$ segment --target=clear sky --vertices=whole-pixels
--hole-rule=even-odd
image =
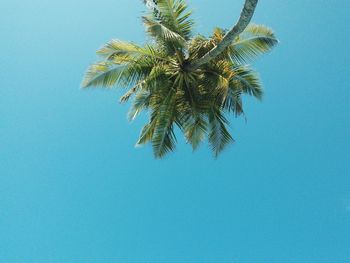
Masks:
[[[59,0],[2,0],[1,5],[0,28],[0,237],[0,263],[7,263],[286,263],[350,263],[350,80],[349,69],[350,53],[349,0],[260,0],[253,22],[266,24],[274,29],[281,43],[272,53],[261,58],[253,65],[261,74],[265,89],[264,102],[246,99],[245,104],[248,121],[232,118],[232,131],[237,142],[222,153],[218,160],[213,159],[206,144],[195,153],[181,139],[176,151],[162,160],[153,160],[151,147],[133,148],[144,119],[129,124],[126,118],[128,105],[119,105],[118,99],[121,92],[117,90],[79,90],[82,75],[89,63],[96,61],[95,50],[110,39],[117,38],[142,43],[146,40],[140,18],[143,8],[139,0]],[[198,32],[209,34],[214,26],[229,27],[236,21],[243,0],[190,0],[190,4],[195,11]]]

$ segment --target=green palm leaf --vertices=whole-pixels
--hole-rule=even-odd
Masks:
[[[209,142],[212,148],[215,157],[217,157],[221,151],[223,151],[226,146],[234,141],[227,129],[226,126],[228,123],[227,119],[221,114],[219,110],[215,109],[213,109],[211,113],[209,115],[209,124],[210,128],[209,135]]]
[[[82,87],[84,88],[92,86],[112,87],[113,86],[122,78],[125,73],[126,66],[124,65],[116,65],[112,63],[106,62],[100,62],[90,66],[86,73],[82,83]]]
[[[175,146],[176,138],[173,129],[173,125],[175,118],[175,113],[176,113],[174,105],[175,105],[175,93],[170,89],[169,93],[163,102],[154,112],[156,121],[155,125],[152,139],[152,143],[154,154],[156,158],[161,158],[167,153],[174,150]]]
[[[233,77],[231,78],[230,83],[231,87],[235,90],[242,91],[242,93],[247,94],[253,96],[258,99],[262,99],[263,93],[262,85],[258,76],[257,73],[245,66],[238,66],[233,69],[234,73]]]
[[[184,128],[185,132],[185,136],[188,143],[192,145],[193,150],[196,150],[200,144],[205,138],[207,134],[208,127],[208,123],[205,116],[204,116],[200,114],[195,115],[197,116],[193,116],[187,120]]]
[[[155,128],[156,123],[156,119],[154,117],[150,119],[152,120],[142,128],[141,133],[139,137],[138,141],[136,145],[140,145],[145,144],[152,140]]]
[[[147,17],[143,17],[143,21],[146,27],[148,34],[153,37],[164,41],[168,43],[170,43],[178,47],[184,47],[186,43],[186,41],[181,35],[176,32],[173,31],[166,26],[162,24]]]
[[[190,19],[192,12],[188,10],[187,3],[183,0],[157,0],[157,5],[160,15],[160,22],[168,28],[174,32],[175,32],[181,36],[186,40],[189,40],[191,36],[194,23],[193,20]]]
[[[272,30],[262,25],[249,25],[245,30],[234,42],[229,48],[230,52],[229,52],[232,59],[235,63],[240,64],[249,62],[255,59],[259,56],[270,51],[273,47],[277,45],[278,41],[275,36]]]
[[[151,97],[152,96],[150,92],[146,90],[140,90],[136,95],[132,105],[130,109],[128,114],[129,120],[133,120],[144,110],[148,108],[150,103]]]
[[[150,45],[145,45],[145,47],[141,47],[136,44],[115,39],[110,41],[97,51],[96,53],[107,60],[111,60],[116,63],[120,63],[131,62],[136,58],[140,58],[141,56],[145,56],[156,59],[162,60],[166,60],[166,56],[157,51]]]

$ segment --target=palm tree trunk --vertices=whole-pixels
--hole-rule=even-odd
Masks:
[[[232,29],[227,33],[219,44],[202,57],[188,65],[186,70],[193,70],[198,68],[202,65],[207,63],[216,57],[224,51],[233,41],[239,34],[243,32],[250,22],[253,15],[258,2],[258,0],[245,0],[245,3],[239,19]]]

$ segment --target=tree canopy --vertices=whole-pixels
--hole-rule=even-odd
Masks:
[[[257,73],[250,68],[248,64],[259,56],[271,50],[278,42],[272,30],[262,25],[251,24],[245,27],[243,31],[231,40],[227,37],[233,32],[219,28],[215,28],[211,36],[193,35],[194,23],[191,12],[185,0],[158,0],[152,3],[148,3],[149,9],[142,19],[149,39],[148,43],[142,46],[135,43],[113,39],[96,52],[102,59],[88,68],[82,84],[83,88],[92,87],[124,87],[128,89],[119,101],[126,102],[132,98],[132,103],[129,114],[130,121],[134,119],[143,111],[149,112],[149,121],[142,129],[137,144],[141,145],[151,142],[156,159],[175,149],[177,139],[175,130],[176,126],[183,134],[187,141],[195,150],[207,137],[215,157],[229,144],[234,141],[228,129],[229,121],[227,115],[232,114],[238,116],[244,114],[242,95],[250,95],[260,100],[263,94],[262,87]],[[220,46],[220,52],[214,51]]]

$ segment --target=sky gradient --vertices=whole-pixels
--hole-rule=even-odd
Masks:
[[[95,50],[109,40],[115,38],[142,43],[146,41],[140,18],[144,8],[139,0],[62,1],[28,0],[14,0],[1,2],[0,30],[1,34],[0,51],[0,262],[6,263],[225,263],[350,263],[350,88],[349,62],[350,30],[348,23],[349,1],[303,0],[284,1],[270,0],[260,1],[253,21],[273,28],[281,43],[271,53],[260,58],[253,66],[261,75],[266,92],[262,103],[245,97],[246,119],[232,119],[231,129],[236,141],[215,161],[206,143],[195,154],[180,136],[176,152],[161,160],[154,160],[151,147],[134,148],[144,117],[130,124],[126,117],[129,105],[121,105],[117,102],[122,91],[97,89],[81,90],[80,83],[87,66],[96,60]],[[243,1],[221,0],[192,0],[188,3],[195,11],[196,31],[208,35],[215,26],[229,28],[238,17]]]

